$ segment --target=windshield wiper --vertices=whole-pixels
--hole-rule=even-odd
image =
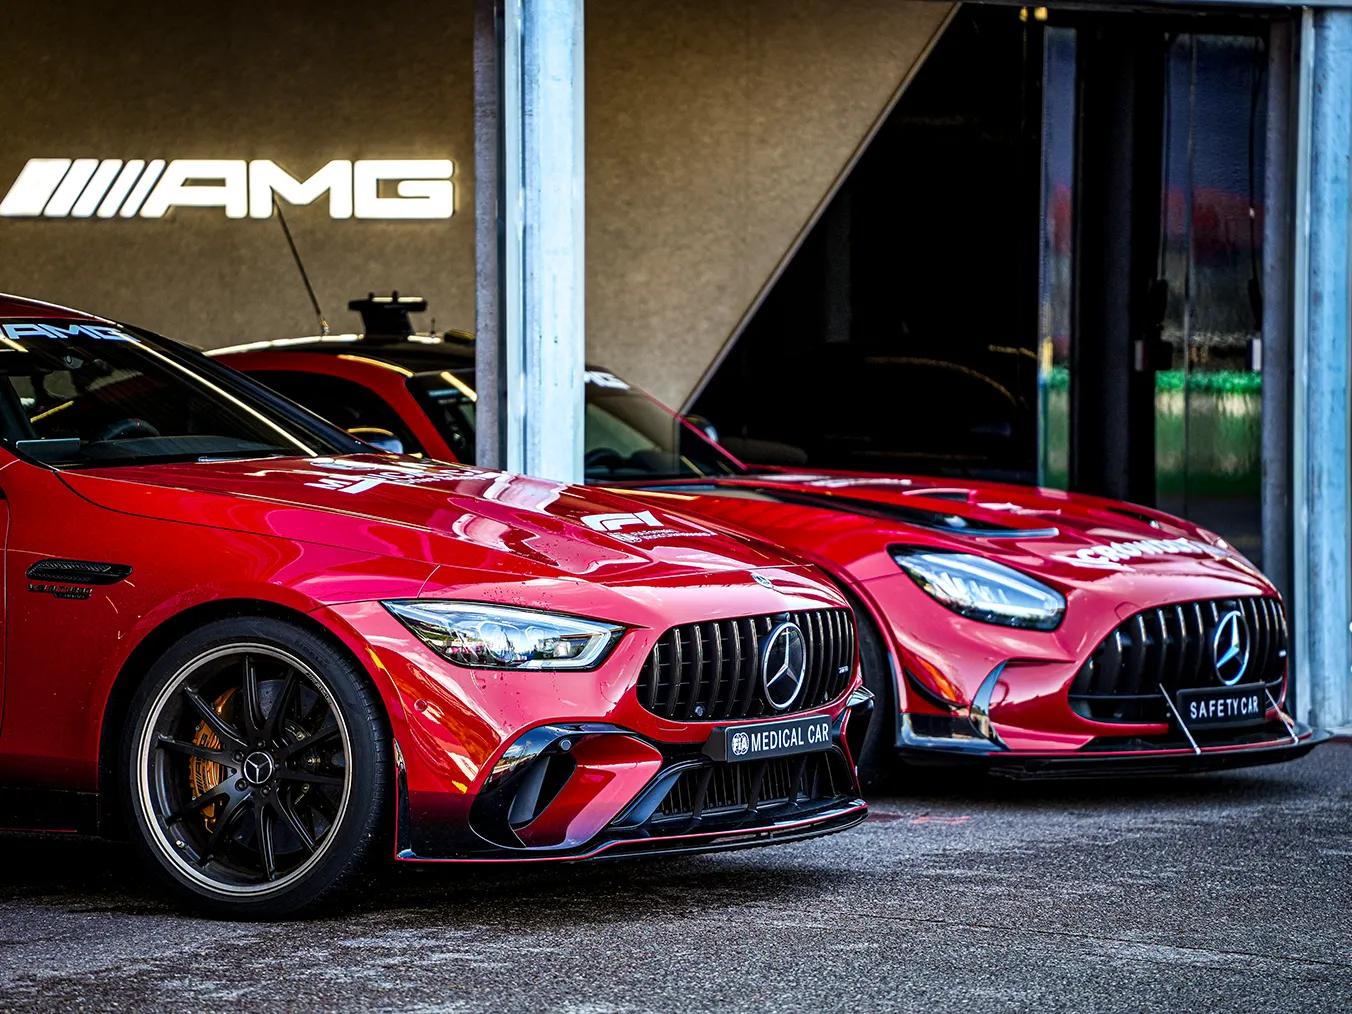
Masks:
[[[215,461],[232,460],[267,459],[296,456],[294,452],[278,448],[269,450],[251,449],[238,449],[207,452],[194,455],[192,459],[200,463],[206,463]]]

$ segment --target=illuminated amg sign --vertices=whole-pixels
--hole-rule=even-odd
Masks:
[[[270,219],[275,198],[293,205],[309,205],[326,197],[330,216],[336,219],[449,219],[454,212],[453,165],[449,159],[400,159],[332,160],[307,178],[297,179],[271,160],[161,159],[31,158],[0,201],[0,216],[60,218],[162,218],[175,207],[220,208],[230,219]]]

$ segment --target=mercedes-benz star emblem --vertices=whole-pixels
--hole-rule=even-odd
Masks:
[[[274,772],[274,761],[270,755],[262,751],[256,751],[249,754],[243,761],[243,773],[246,780],[253,785],[261,785],[269,780]]]
[[[799,696],[805,679],[807,663],[805,639],[801,630],[794,622],[786,621],[777,626],[769,635],[762,650],[761,664],[764,692],[768,702],[776,711],[783,711],[789,708]]]
[[[1238,683],[1246,673],[1250,658],[1250,631],[1240,610],[1231,610],[1223,615],[1218,622],[1213,638],[1213,656],[1216,675],[1221,683],[1228,686]]]

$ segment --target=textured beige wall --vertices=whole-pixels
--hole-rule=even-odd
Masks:
[[[287,216],[325,309],[336,325],[355,326],[345,301],[368,290],[395,287],[429,296],[439,324],[466,326],[473,320],[472,123],[472,28],[469,3],[433,5],[414,0],[335,4],[316,0],[236,0],[228,4],[176,4],[130,0],[120,3],[50,3],[45,0],[7,0],[0,4],[0,188],[7,188],[27,158],[44,156],[272,158],[297,175],[307,175],[332,158],[449,157],[456,161],[457,213],[449,223],[333,222],[323,204],[293,209]],[[178,209],[162,220],[86,221],[0,220],[0,290],[31,294],[136,322],[211,347],[250,337],[312,332],[316,325],[277,221],[228,221],[220,210]]]
[[[590,355],[679,403],[716,354],[952,5],[898,0],[589,0],[587,8],[588,306]],[[272,158],[296,174],[307,174],[334,157],[449,157],[456,162],[457,214],[449,223],[333,222],[321,204],[287,214],[327,313],[338,328],[352,326],[345,300],[375,288],[426,294],[440,326],[471,326],[473,317],[471,8],[469,1],[382,0],[381,4],[239,1],[229,5],[187,5],[139,0],[99,5],[12,0],[0,5],[0,187],[7,187],[29,156]],[[181,209],[163,220],[89,221],[0,220],[0,291],[20,292],[128,319],[210,347],[244,339],[312,331],[315,324],[276,221],[231,221],[215,210]]]
[[[878,0],[664,0],[589,0],[587,51],[588,324],[590,356],[648,387],[672,404],[680,404],[725,342],[814,209],[948,13],[953,4]]]

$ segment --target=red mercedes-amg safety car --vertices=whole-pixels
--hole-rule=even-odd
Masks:
[[[897,752],[914,762],[972,763],[1009,775],[1192,770],[1268,762],[1302,755],[1324,737],[1287,715],[1288,643],[1284,607],[1275,589],[1251,563],[1216,535],[1156,510],[1089,496],[985,482],[837,472],[798,473],[746,466],[705,434],[614,374],[591,368],[586,377],[585,479],[790,548],[828,572],[857,609],[865,681],[880,705],[860,764],[868,777],[885,776]],[[420,299],[376,297],[351,303],[366,320],[365,333],[256,342],[223,351],[227,361],[372,442],[394,451],[473,461],[475,400],[472,339],[466,333],[414,334],[407,313],[426,307]]]
[[[853,622],[845,600],[810,567],[695,521],[597,490],[382,454],[202,354],[124,324],[33,301],[0,296],[0,515],[4,515],[5,645],[0,722],[0,826],[126,832],[173,885],[216,913],[275,916],[332,893],[383,852],[405,860],[539,860],[730,848],[801,838],[846,828],[864,818],[853,761],[872,703],[860,685]]]

